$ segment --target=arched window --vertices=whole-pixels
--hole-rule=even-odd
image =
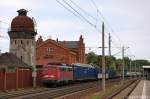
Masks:
[[[27,39],[27,45],[29,45],[29,41]]]
[[[15,45],[17,41],[15,39]]]
[[[21,39],[21,44],[23,44],[23,41]]]
[[[23,62],[23,56],[20,57]]]

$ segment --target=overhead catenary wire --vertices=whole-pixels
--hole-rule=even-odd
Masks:
[[[62,3],[58,0],[56,0],[57,2],[67,10],[80,19],[82,18],[80,17],[71,10],[68,8]]]
[[[5,28],[5,27],[0,26],[0,37],[1,39],[9,39],[7,35],[2,35],[4,33],[3,31],[5,31],[6,34],[8,34],[6,33],[6,30],[8,30],[8,28]],[[10,24],[1,20],[0,20],[0,23],[6,24],[9,25]],[[2,32],[3,32],[3,33]]]
[[[65,4],[68,5],[69,8],[68,8],[66,6],[64,7],[64,5],[60,1],[56,0],[60,4],[63,5],[63,7],[69,9],[72,13],[76,12],[75,13],[77,13],[78,15],[76,15],[79,18],[79,16],[80,16],[80,18],[81,20],[87,22],[89,25],[96,29],[97,32],[97,31],[101,33],[101,30],[93,23],[89,21],[88,19],[84,17],[81,13],[78,12],[75,8],[74,8],[67,2],[65,0],[62,0]],[[70,7],[72,10],[69,9]],[[72,12],[72,10],[75,12]],[[107,35],[105,34],[105,36]],[[81,19],[82,16],[82,19]],[[78,15],[80,15],[78,16]]]
[[[113,33],[114,35],[114,30],[112,28],[103,15],[100,11],[95,2],[93,1],[95,0],[91,0],[92,4],[93,4],[97,11],[97,15],[100,15],[106,24],[108,28],[109,26],[110,29],[105,28],[109,33]],[[116,46],[115,42],[112,40],[112,42],[111,40],[112,44]],[[115,37],[119,40],[118,41],[122,43],[122,42],[117,36]],[[114,38],[113,35],[112,38]],[[108,34],[107,31],[106,33]]]
[[[84,22],[86,20],[87,23],[90,24],[91,26],[94,27],[98,32],[101,32],[99,29],[99,28],[96,27],[96,25],[93,25],[93,23],[91,24],[91,22],[88,21],[88,19],[86,19],[85,17],[83,17],[83,15],[81,14],[77,10],[75,10],[75,8],[72,7],[69,3],[67,3],[65,0],[62,0],[65,4],[67,4],[72,10],[69,9],[69,8],[67,8],[65,5],[62,4],[60,1],[56,0],[60,4],[68,10],[69,9],[70,12],[74,14],[79,18],[81,19],[81,15],[84,20]],[[81,7],[78,6],[77,4],[72,1],[73,4],[76,6],[81,10]],[[74,12],[72,12],[72,10],[76,12],[77,14],[79,14],[77,15]],[[82,9],[82,11],[84,11],[85,14],[87,12]],[[78,16],[78,15],[80,15]],[[71,1],[71,0],[70,0]],[[80,17],[79,17],[80,16]],[[93,17],[94,18],[94,17]],[[95,20],[96,20],[96,19]],[[106,36],[106,35],[105,36]]]
[[[65,1],[65,0],[61,0],[67,4],[72,10],[69,9],[69,8],[66,7],[64,4],[63,4],[59,0],[56,0],[59,4],[62,5],[63,7],[66,8],[69,12],[73,13],[75,16],[79,18],[83,21],[87,22],[89,25],[96,29],[96,31],[101,32],[101,30],[94,24],[84,17],[82,14],[79,13],[75,8],[73,8],[70,4]],[[73,11],[75,11],[78,15],[75,14]],[[74,10],[72,11],[72,10]],[[79,16],[78,16],[79,15]],[[94,18],[94,17],[93,18]],[[106,36],[106,35],[105,36]]]
[[[83,12],[85,14],[89,16],[97,22],[97,18],[101,16],[104,22],[106,23],[107,27],[109,27],[109,29],[105,28],[105,29],[109,31],[108,33],[106,32],[108,36],[109,33],[113,33],[114,35],[114,31],[110,25],[106,20],[102,13],[100,12],[95,2],[93,1],[95,0],[91,0],[97,11],[97,17],[95,17],[91,15],[88,13],[73,1],[72,0],[68,0],[70,1],[70,3],[65,0],[62,0],[62,2],[58,1],[60,0],[55,0],[60,4],[62,5],[60,6],[62,6],[70,12],[74,14],[75,16],[79,18],[83,21],[84,21],[96,29],[96,31],[100,32],[101,34],[101,30],[97,27],[97,23],[95,24],[91,22],[89,21],[91,20],[89,20],[82,14],[78,11],[79,10]],[[121,44],[122,42],[116,35],[116,37]],[[110,41],[112,42],[112,45],[116,45],[114,42],[114,40]],[[78,10],[74,8],[72,5],[76,6],[78,8]],[[112,40],[114,38],[112,35]],[[124,45],[122,44],[120,47],[121,47]],[[117,46],[116,48],[118,48]],[[106,34],[105,35],[106,37]],[[120,51],[120,48],[119,49]]]
[[[93,16],[88,13],[77,4],[73,1],[72,0],[68,0],[73,4],[85,14],[89,16],[90,17],[95,20],[97,18]]]
[[[87,19],[75,9],[67,2],[65,0],[61,0],[66,4],[74,11],[82,18],[83,18],[84,22],[85,21],[92,26],[95,27],[95,25]]]
[[[98,14],[100,15],[106,24],[109,29],[108,31],[114,34],[118,40],[119,42],[123,43],[123,42],[115,33],[112,27],[103,15],[97,6],[94,0],[91,0],[92,3],[96,9]],[[114,36],[111,37],[114,38]],[[106,27],[106,29],[107,29],[107,28]],[[122,43],[122,45],[123,45],[123,44]]]
[[[0,21],[0,22],[5,24],[10,25],[10,24],[1,20]]]
[[[71,0],[69,0],[70,2],[80,10],[85,14],[90,17],[95,21],[95,26],[93,27],[97,28],[97,24],[98,22],[97,23],[98,19],[98,12],[95,18],[94,16],[90,14],[79,6],[78,4]],[[101,22],[103,22],[102,19]]]

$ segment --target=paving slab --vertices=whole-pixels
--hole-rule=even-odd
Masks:
[[[150,80],[141,80],[140,82],[131,94],[128,99],[150,99]]]

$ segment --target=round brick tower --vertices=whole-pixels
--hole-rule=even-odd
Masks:
[[[35,66],[35,37],[37,33],[35,29],[35,25],[33,19],[27,16],[27,10],[23,9],[21,9],[16,12],[18,12],[18,16],[17,16],[12,20],[11,25],[11,26],[8,32],[10,39],[10,53],[13,53],[14,54],[24,62],[31,66]]]

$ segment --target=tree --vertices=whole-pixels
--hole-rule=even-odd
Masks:
[[[88,64],[92,64],[102,67],[102,56],[100,55],[95,54],[94,52],[89,52],[91,53],[86,54],[86,59]],[[116,58],[112,56],[110,57],[111,56],[107,56],[105,57],[106,61],[106,69],[111,69],[116,70],[116,62],[115,64]]]
[[[135,70],[135,64],[136,66],[136,71],[139,71],[140,70],[141,72],[142,66],[146,65],[150,65],[150,62],[148,60],[144,60],[142,59],[140,60],[136,60],[132,61],[132,70]]]
[[[98,55],[97,55],[93,52],[89,52],[91,53],[86,54],[86,59],[88,64],[90,64],[99,65],[98,60]]]
[[[125,70],[127,70],[127,72],[130,68],[130,61],[129,57],[124,57],[125,66]]]
[[[110,69],[116,70],[116,62],[115,64],[116,58],[112,56],[106,56],[105,60],[106,58],[106,66],[109,70]]]
[[[115,64],[116,62],[116,69],[120,74],[122,70],[122,59],[116,59]]]
[[[113,56],[105,56],[106,65],[106,69],[111,69],[116,70],[121,73],[122,72],[122,68],[123,64],[122,65],[123,60],[121,59],[117,59]],[[128,71],[129,71],[130,67],[130,60],[132,64],[131,69],[132,71],[135,70],[135,63],[136,65],[137,70],[141,70],[142,66],[145,65],[150,65],[150,62],[147,60],[141,60],[143,59],[139,60],[135,60],[133,61],[128,58],[129,57],[124,57],[125,66],[125,70]],[[102,67],[102,56],[100,55],[95,54],[94,52],[89,52],[91,53],[87,53],[86,56],[87,63],[90,64],[96,65]]]

